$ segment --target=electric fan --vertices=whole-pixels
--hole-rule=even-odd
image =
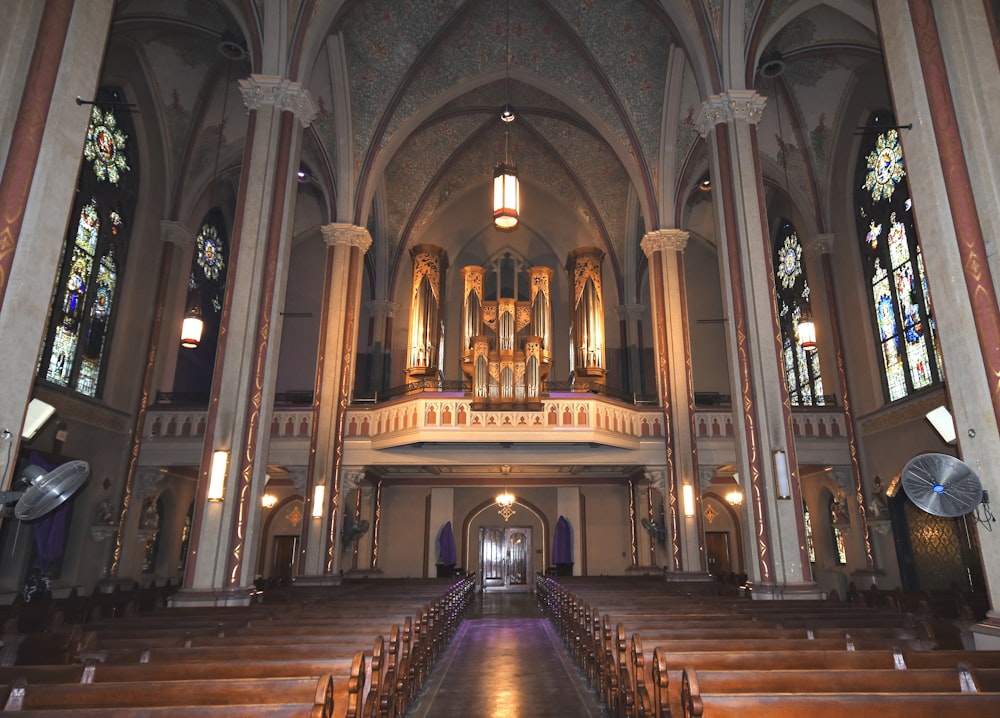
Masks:
[[[89,474],[89,465],[86,461],[77,460],[65,463],[48,472],[40,466],[30,465],[24,469],[16,488],[9,491],[0,492],[0,515],[12,515],[21,521],[28,521],[42,517],[55,509],[72,496],[86,480]],[[12,511],[9,504],[13,504]]]
[[[959,459],[947,454],[927,453],[912,458],[904,467],[901,474],[901,483],[906,493],[916,506],[933,515],[943,517],[957,517],[965,515],[975,509],[983,499],[983,490],[981,480],[969,466]]]

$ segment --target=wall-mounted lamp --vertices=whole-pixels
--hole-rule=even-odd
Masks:
[[[926,418],[932,425],[943,441],[949,444],[955,444],[957,440],[957,435],[954,420],[948,408],[944,406],[939,406],[926,414]]]
[[[213,454],[209,480],[207,499],[208,501],[219,502],[223,500],[224,495],[225,483],[228,466],[229,452],[224,450],[217,450]]]
[[[682,495],[683,511],[685,518],[691,518],[695,516],[695,508],[694,487],[689,484],[684,484],[682,487]]]
[[[312,518],[322,518],[324,509],[325,491],[325,486],[322,484],[316,484],[314,488],[313,500],[312,504],[311,513]]]
[[[776,485],[779,499],[791,499],[791,487],[789,466],[786,453],[782,450],[777,450],[773,452],[773,459],[776,481]]]
[[[264,493],[261,499],[262,507],[266,509],[272,508],[277,504],[278,500],[277,496],[273,494],[269,493]]]

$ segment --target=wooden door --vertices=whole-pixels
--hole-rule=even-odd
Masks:
[[[272,564],[271,577],[285,583],[290,583],[294,576],[294,564],[299,536],[289,535],[278,535],[273,537],[272,550]]]
[[[729,533],[722,531],[717,532],[705,531],[705,539],[709,570],[714,576],[724,576],[733,571],[730,555]]]
[[[480,572],[483,590],[502,591],[527,591],[531,589],[533,570],[531,563],[531,527],[481,527],[480,532]]]

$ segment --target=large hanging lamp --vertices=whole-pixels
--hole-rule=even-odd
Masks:
[[[504,160],[496,165],[494,172],[493,199],[493,214],[494,224],[497,229],[505,231],[513,230],[519,223],[519,183],[516,165],[509,158],[509,130],[505,130],[505,145]],[[514,115],[509,105],[505,105],[504,110],[501,114],[501,119],[506,123],[513,121]]]

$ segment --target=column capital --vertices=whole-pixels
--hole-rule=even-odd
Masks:
[[[662,229],[650,231],[646,233],[641,241],[640,245],[648,259],[655,252],[660,251],[671,250],[681,252],[685,249],[689,238],[689,232],[677,229]]]
[[[309,92],[299,83],[277,76],[255,74],[238,82],[245,106],[248,111],[254,111],[266,105],[272,105],[279,111],[291,111],[303,127],[308,127],[319,112]]]
[[[806,256],[810,258],[816,257],[820,257],[825,254],[831,254],[833,242],[835,234],[819,234],[814,237],[803,240],[803,249]]]
[[[664,495],[668,495],[667,478],[667,472],[666,467],[660,466],[647,466],[644,470],[644,477],[652,487],[658,490]]]
[[[371,313],[376,316],[393,317],[399,307],[399,303],[386,300],[374,300],[367,302],[366,306]]]
[[[331,223],[320,227],[324,240],[328,246],[343,244],[359,247],[363,253],[367,252],[372,242],[371,236],[367,229],[360,226],[344,223]]]
[[[162,241],[171,243],[180,248],[187,249],[193,246],[194,236],[186,226],[179,222],[168,220],[161,220],[160,225],[160,237]]]
[[[617,305],[616,309],[619,319],[641,319],[646,310],[646,306],[642,304],[634,303],[630,304]]]
[[[366,471],[364,467],[343,467],[341,473],[341,482],[344,489],[347,490],[358,488],[362,485],[366,477]]]
[[[706,137],[716,124],[740,120],[753,124],[758,124],[766,104],[767,98],[752,90],[731,90],[723,94],[711,96],[704,101],[700,110],[696,125],[702,137]]]

